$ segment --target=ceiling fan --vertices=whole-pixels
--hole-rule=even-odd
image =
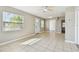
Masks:
[[[43,6],[42,8],[42,12],[45,13],[53,11],[53,7],[51,6]],[[46,18],[50,19],[53,18],[51,17],[53,16],[50,16]]]
[[[52,9],[53,11],[52,6],[43,6],[42,8],[43,12],[45,12],[52,11]]]

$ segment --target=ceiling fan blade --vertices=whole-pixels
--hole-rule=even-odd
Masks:
[[[52,6],[43,6],[43,12],[52,11],[53,10]]]
[[[53,11],[53,7],[52,6],[48,6],[48,8],[46,8],[50,11]]]

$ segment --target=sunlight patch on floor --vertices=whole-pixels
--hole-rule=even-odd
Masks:
[[[33,38],[31,39],[26,41],[20,44],[25,45],[31,45],[36,43],[42,39],[40,38]]]

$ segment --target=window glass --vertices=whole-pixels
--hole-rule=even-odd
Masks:
[[[3,29],[4,31],[8,31],[21,30],[23,26],[21,25],[23,25],[23,21],[24,17],[20,15],[8,12],[3,12]]]

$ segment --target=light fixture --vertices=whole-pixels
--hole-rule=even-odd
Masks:
[[[47,17],[51,19],[53,17],[51,16]]]
[[[47,9],[43,9],[44,13],[45,12],[49,11]]]
[[[47,12],[48,10],[48,6],[44,6],[43,9],[44,12]]]
[[[52,7],[50,6],[43,6],[42,8],[43,12],[45,12],[52,11]]]

